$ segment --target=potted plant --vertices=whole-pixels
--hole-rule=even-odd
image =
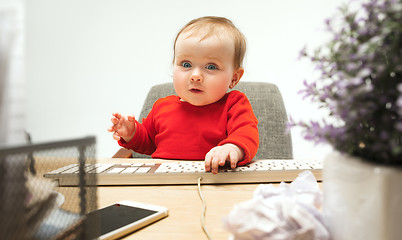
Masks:
[[[313,81],[304,81],[304,87],[300,92],[304,98],[309,98],[328,111],[328,117],[321,121],[296,121],[290,118],[289,127],[302,127],[305,139],[319,143],[323,142],[331,144],[335,151],[325,158],[323,184],[324,202],[323,211],[333,239],[401,239],[402,229],[399,225],[402,219],[402,136],[402,0],[368,0],[366,1],[353,1],[342,6],[334,17],[325,21],[331,40],[310,53],[305,47],[301,52],[301,56],[310,60],[319,72],[319,77]]]

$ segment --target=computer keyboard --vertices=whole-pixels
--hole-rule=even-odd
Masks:
[[[318,181],[322,180],[323,161],[319,160],[254,160],[250,164],[232,169],[225,167],[220,168],[218,174],[214,174],[205,171],[204,161],[182,161],[155,163],[150,160],[144,160],[144,162],[124,163],[109,163],[86,164],[84,168],[87,174],[97,174],[97,185],[163,185],[186,184],[198,184],[198,177],[202,177],[201,184],[208,184],[245,183],[252,183],[289,182],[294,180],[301,171],[309,170],[313,173]],[[44,174],[44,177],[50,178],[58,180],[60,186],[74,186],[78,185],[78,164],[72,164]]]

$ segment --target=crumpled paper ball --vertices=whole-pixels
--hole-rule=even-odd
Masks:
[[[278,187],[271,184],[262,184],[257,187],[251,200],[237,204],[223,220],[225,228],[232,233],[231,240],[247,240],[251,239],[272,240],[330,240],[330,235],[323,221],[322,214],[320,210],[322,202],[322,193],[314,176],[310,171],[304,171],[290,184],[282,182]]]

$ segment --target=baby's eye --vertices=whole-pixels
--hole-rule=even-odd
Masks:
[[[211,64],[210,64],[206,66],[206,69],[211,70],[216,70],[217,68],[215,65]]]
[[[192,65],[188,62],[185,62],[181,63],[182,67],[186,68],[190,68],[191,66]]]

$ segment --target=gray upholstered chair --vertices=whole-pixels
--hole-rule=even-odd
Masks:
[[[260,142],[258,151],[254,159],[293,159],[292,141],[290,133],[286,133],[287,112],[280,92],[276,85],[271,83],[259,82],[239,82],[234,89],[245,93],[249,100],[253,108],[255,114],[259,122],[258,126]],[[139,119],[140,121],[147,116],[156,100],[162,97],[175,94],[173,83],[166,83],[153,86],[149,92],[144,103]],[[112,158],[126,158],[130,157],[137,158],[150,158],[150,156],[141,154],[122,148]]]

